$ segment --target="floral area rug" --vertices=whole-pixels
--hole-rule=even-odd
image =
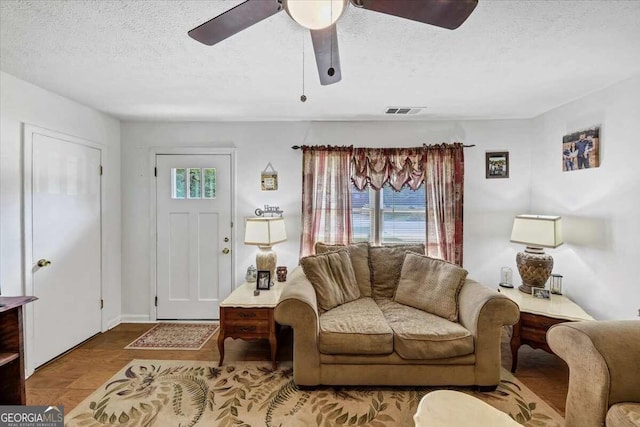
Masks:
[[[181,426],[185,427],[200,426],[365,426],[380,427],[413,426],[413,416],[422,397],[436,387],[319,387],[312,389],[298,389],[293,382],[291,362],[284,362],[274,371],[267,362],[241,362],[218,368],[216,362],[134,360],[65,417],[65,426]],[[503,369],[503,378],[497,390],[489,393],[474,392],[471,388],[447,388],[468,393],[509,414],[521,424],[534,427],[558,427],[564,424],[562,418],[524,385]]]
[[[125,349],[169,350],[200,350],[209,339],[215,334],[219,327],[219,324],[175,323],[159,323],[130,344]]]

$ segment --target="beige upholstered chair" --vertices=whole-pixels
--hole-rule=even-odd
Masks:
[[[566,427],[601,427],[640,426],[640,320],[628,320],[626,321],[598,321],[561,323],[550,328],[547,334],[547,340],[551,349],[568,364],[570,372],[569,387],[566,404]]]

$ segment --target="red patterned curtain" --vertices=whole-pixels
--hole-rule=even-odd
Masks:
[[[427,255],[461,265],[463,260],[463,204],[464,182],[464,162],[463,145],[459,143],[424,146],[426,153],[424,166],[425,176],[425,188],[427,216],[427,227],[426,245]]]
[[[330,244],[349,244],[352,234],[350,184],[350,163],[354,147],[308,146],[303,146],[303,183],[302,206],[302,232],[300,253],[301,257],[313,254],[316,241],[320,241]]]
[[[424,181],[424,159],[425,151],[423,147],[414,148],[354,148],[351,163],[351,179],[357,189],[361,191],[370,186],[378,191],[388,182],[394,190],[399,191],[405,184],[415,191]]]

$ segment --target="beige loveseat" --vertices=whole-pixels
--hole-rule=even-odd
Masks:
[[[569,365],[569,388],[566,403],[566,427],[640,427],[640,320],[569,322],[552,326],[547,333],[547,340],[549,347]]]
[[[502,326],[515,324],[519,317],[519,309],[515,303],[498,293],[466,277],[466,271],[449,264],[412,253],[424,253],[424,245],[375,247],[362,243],[346,246],[347,251],[321,244],[316,244],[316,257],[302,259],[301,264],[292,271],[275,310],[275,321],[293,328],[293,362],[295,383],[302,386],[329,385],[475,385],[482,389],[494,389],[500,381],[500,339]],[[328,310],[322,304],[335,289],[314,288],[313,280],[347,277],[351,273],[329,268],[329,256],[342,263],[347,255],[357,283],[356,297],[347,293],[342,296],[347,300]],[[463,277],[455,290],[441,288],[436,277]],[[419,266],[425,262],[436,267],[436,274],[422,277]],[[323,264],[331,271],[320,278],[308,262]],[[411,306],[422,306],[425,301],[433,306],[438,315]],[[417,286],[430,285],[434,291],[425,293],[406,283]],[[441,295],[455,300],[455,306],[438,300]],[[451,266],[464,272],[463,276],[456,276]],[[312,272],[311,281],[305,271]]]

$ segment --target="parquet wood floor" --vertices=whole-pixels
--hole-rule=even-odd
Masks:
[[[96,336],[57,359],[38,369],[26,382],[28,405],[64,405],[67,413],[133,359],[157,359],[219,361],[219,355],[216,343],[217,334],[199,351],[127,350],[123,348],[154,325],[151,324],[121,324],[109,331]],[[554,355],[524,346],[520,348],[518,369],[515,375],[528,387],[560,413],[564,415],[565,402],[568,382],[568,369],[565,363]],[[235,361],[268,361],[270,357],[268,341],[255,341],[247,342],[235,339],[226,339],[225,344],[225,364]],[[278,360],[292,360],[292,334],[290,329],[283,327],[278,344]],[[508,369],[511,365],[511,357],[506,333],[503,338],[502,353],[502,365]]]

